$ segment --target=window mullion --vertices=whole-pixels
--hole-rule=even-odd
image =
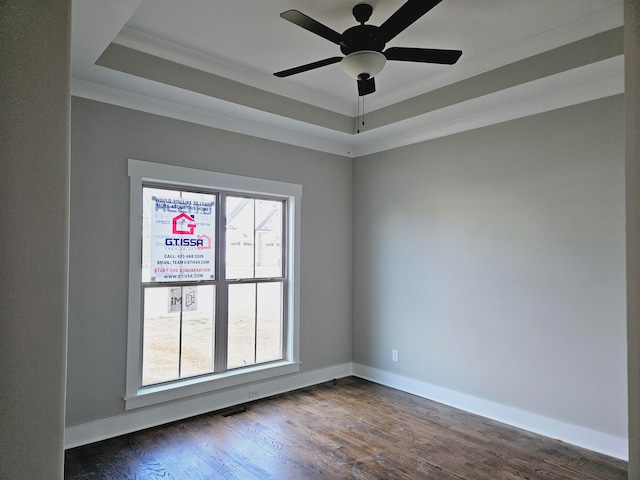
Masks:
[[[254,363],[257,363],[258,336],[258,292],[259,284],[257,281],[255,284],[255,289],[254,312]]]
[[[216,258],[218,285],[216,308],[215,329],[215,354],[214,371],[218,373],[226,371],[227,367],[228,333],[228,286],[226,278],[226,270],[225,266],[226,254],[226,193],[219,193],[219,207],[217,213],[217,229]]]
[[[253,205],[253,264],[252,268],[253,274],[253,278],[256,278],[257,252],[258,246],[257,222],[256,215],[257,215],[256,208],[257,199],[254,198],[252,203]]]
[[[182,361],[183,339],[183,306],[181,301],[180,307],[179,318],[179,337],[178,360],[178,378],[182,378]],[[184,293],[183,286],[180,286],[180,295],[181,299],[184,298]]]
[[[253,276],[254,282],[256,278],[257,253],[258,247],[257,217],[256,200],[254,198],[253,202]],[[254,334],[253,345],[254,347],[253,358],[254,365],[257,361],[258,330],[258,283],[255,281],[254,300]]]

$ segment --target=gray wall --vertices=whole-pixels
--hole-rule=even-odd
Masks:
[[[0,1],[0,223],[2,230],[0,316],[0,479],[56,479],[63,477],[65,370],[66,358],[69,167],[69,76],[70,0],[43,1],[27,0]]]
[[[128,158],[302,184],[301,269],[301,373],[351,361],[351,205],[352,163],[349,159],[249,137],[73,97],[72,105],[71,216],[68,382],[67,397],[67,425],[71,426],[120,415],[124,410],[127,309],[129,182],[127,175]]]
[[[625,308],[624,120],[622,95],[360,158],[354,161],[354,362],[587,428],[625,438],[627,432]],[[391,349],[399,350],[400,362],[391,362]]]
[[[625,0],[625,72],[626,154],[627,214],[627,295],[628,317],[628,353],[629,427],[629,479],[640,479],[640,295],[640,228],[640,3],[636,0]]]
[[[128,207],[127,157],[303,184],[301,335],[302,370],[308,371],[351,361],[614,435],[626,436],[624,196],[624,172],[622,96],[618,96],[366,157],[350,160],[77,98],[72,103],[71,235],[67,425],[72,426],[123,414],[126,331]],[[351,313],[351,236],[353,223],[353,352]],[[400,350],[400,363],[391,362],[391,348]]]

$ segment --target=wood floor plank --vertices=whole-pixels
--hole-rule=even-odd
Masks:
[[[282,404],[278,403],[276,409],[268,408],[261,408],[259,412],[253,414],[259,421],[255,420],[256,429],[261,429],[262,433],[255,438],[263,438],[265,429],[268,433],[268,441],[264,444],[273,446],[278,445],[279,456],[286,458],[286,463],[297,466],[299,474],[313,479],[318,478],[337,478],[340,474],[339,465],[327,460],[326,453],[337,446],[327,442],[323,439],[319,438],[309,426],[297,424],[286,414],[286,407],[282,409]],[[242,433],[251,433],[244,430],[245,426],[244,420],[233,427]],[[252,413],[246,416],[251,420]]]
[[[572,446],[374,383],[351,377],[334,382],[330,382],[247,404],[246,412],[226,417],[216,412],[66,451],[65,478],[72,480],[130,479],[221,480],[310,480],[329,479],[384,480],[425,479],[448,480],[619,480],[626,479],[626,462]]]

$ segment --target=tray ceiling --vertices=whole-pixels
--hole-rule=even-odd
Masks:
[[[336,64],[282,79],[272,76],[273,72],[340,54],[338,46],[278,17],[280,12],[295,8],[339,32],[357,24],[350,11],[357,1],[273,0],[265,3],[252,0],[74,0],[72,22],[72,94],[346,156],[358,156],[511,118],[622,92],[623,74],[621,33],[623,0],[444,0],[386,45],[463,50],[463,55],[455,66],[417,64],[390,61],[376,78],[377,92],[364,98],[367,123],[356,135],[358,105],[356,84]],[[405,2],[396,0],[368,1],[375,8],[369,23],[379,25]]]

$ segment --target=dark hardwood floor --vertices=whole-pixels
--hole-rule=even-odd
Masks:
[[[216,412],[73,449],[66,451],[65,479],[274,479],[443,479],[493,480],[504,479],[546,479],[614,480],[626,479],[626,462],[539,436],[402,392],[357,378],[346,378],[248,404],[244,412],[228,416],[229,411]]]

